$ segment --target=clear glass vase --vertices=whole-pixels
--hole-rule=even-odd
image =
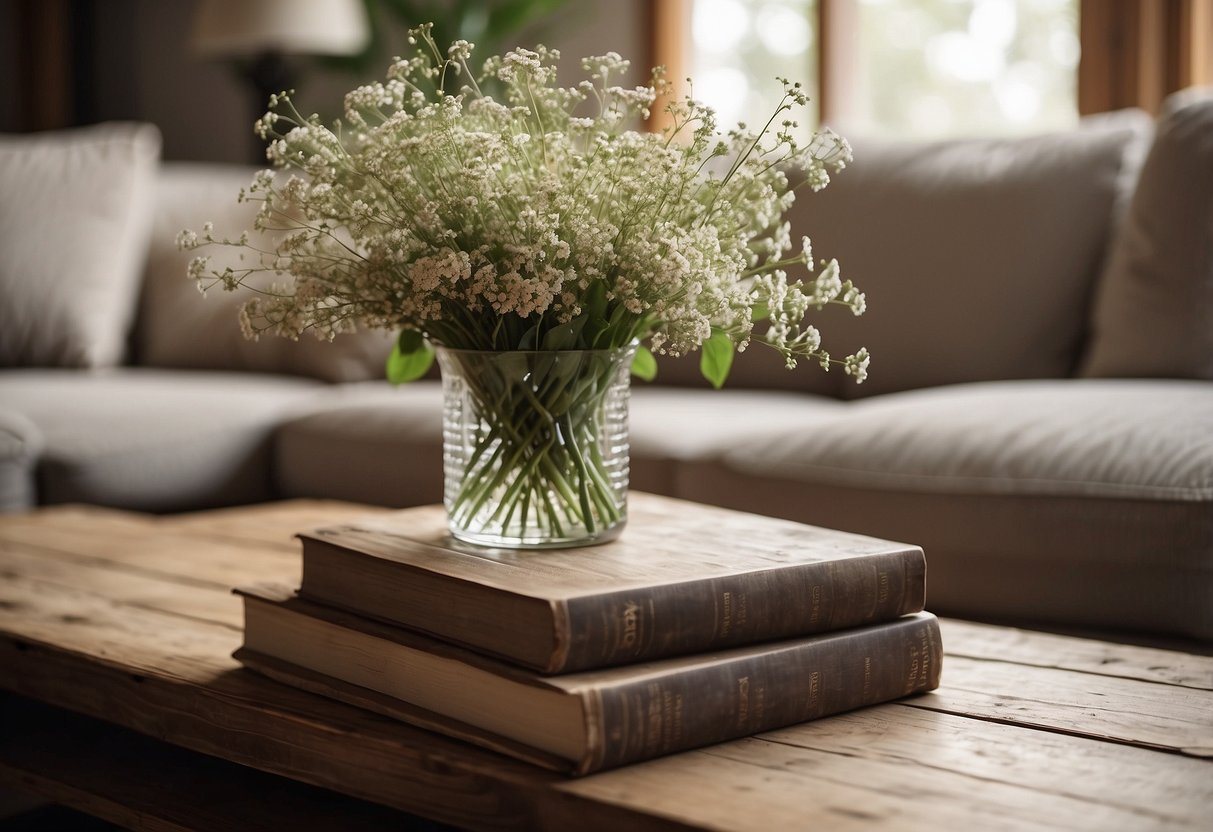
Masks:
[[[516,548],[560,548],[601,543],[618,536],[625,523],[629,467],[628,414],[630,368],[635,349],[631,347],[615,350],[490,352],[439,348],[437,352],[444,388],[444,501],[453,537],[480,546]]]

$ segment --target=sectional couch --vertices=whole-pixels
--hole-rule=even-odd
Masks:
[[[726,390],[712,392],[698,377],[694,359],[663,363],[657,384],[634,383],[631,409],[632,481],[635,488],[919,543],[928,554],[930,607],[941,613],[1032,625],[1097,629],[1213,642],[1213,99],[1206,90],[1173,95],[1159,120],[1131,111],[1090,118],[1067,133],[1022,138],[918,143],[856,141],[856,161],[825,192],[798,200],[791,217],[794,235],[809,233],[819,254],[835,256],[868,297],[867,315],[821,314],[826,346],[839,355],[866,344],[874,355],[870,380],[862,386],[809,366],[790,372],[755,349],[740,356]],[[249,210],[233,200],[252,172],[226,166],[158,162],[154,127],[105,125],[61,134],[0,138],[0,506],[11,512],[69,500],[163,513],[291,497],[341,498],[397,507],[441,499],[440,389],[434,378],[393,389],[380,379],[389,338],[370,332],[328,343],[242,340],[231,295],[199,297],[173,241],[178,230],[212,219],[218,232],[235,234],[249,225]]]

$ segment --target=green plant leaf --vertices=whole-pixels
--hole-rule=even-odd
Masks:
[[[769,318],[771,313],[768,305],[764,302],[760,301],[756,301],[751,308],[751,322],[758,322],[763,321]]]
[[[727,378],[733,362],[734,352],[734,345],[732,341],[724,332],[714,329],[712,335],[702,344],[700,366],[703,377],[709,381],[715,389],[720,389]]]
[[[647,382],[651,382],[657,377],[658,367],[654,354],[647,348],[641,345],[637,350],[630,370],[632,375]]]
[[[421,378],[428,371],[434,360],[434,349],[419,331],[405,328],[400,334],[386,362],[385,368],[387,379],[393,384],[397,385]]]
[[[587,321],[587,316],[583,314],[565,324],[561,324],[551,328],[544,336],[542,340],[542,350],[570,350],[578,348],[578,339]]]

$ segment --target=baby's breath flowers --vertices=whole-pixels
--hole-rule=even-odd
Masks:
[[[417,53],[392,65],[385,82],[359,87],[346,96],[344,117],[331,128],[297,110],[288,93],[274,97],[256,132],[268,141],[268,159],[291,175],[261,172],[241,198],[261,203],[254,230],[273,234],[220,238],[209,227],[180,235],[182,248],[232,244],[253,253],[247,268],[212,270],[205,257],[195,258],[188,273],[202,288],[238,289],[262,272],[280,278],[246,304],[241,317],[247,336],[268,332],[296,339],[307,330],[325,339],[363,326],[403,332],[394,375],[402,379],[424,372],[429,344],[474,350],[613,349],[639,342],[657,352],[680,355],[702,348],[704,373],[719,387],[734,353],[756,340],[781,352],[790,368],[806,357],[827,368],[834,362],[860,382],[867,372],[867,352],[832,360],[806,315],[832,303],[862,314],[865,299],[832,261],[815,260],[807,237],[795,251],[785,214],[799,186],[818,190],[851,159],[847,141],[825,129],[802,146],[793,135],[793,112],[808,101],[800,85],[781,78],[784,98],[761,131],[738,127],[719,136],[713,111],[689,96],[668,106],[673,122],[661,135],[632,129],[669,88],[658,70],[651,86],[624,89],[615,82],[629,64],[614,52],[581,61],[588,79],[570,88],[556,85],[557,51],[517,49],[471,69],[472,44],[459,40],[442,53],[426,24],[410,32]]]

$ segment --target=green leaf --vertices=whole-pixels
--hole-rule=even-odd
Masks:
[[[537,349],[538,325],[534,325],[526,330],[520,338],[516,349],[520,351],[531,351]]]
[[[584,314],[566,323],[552,327],[544,336],[542,340],[542,349],[557,351],[578,349],[578,339],[588,319]]]
[[[751,322],[758,322],[767,320],[771,313],[768,305],[764,302],[760,301],[756,301],[751,308]]]
[[[730,371],[734,355],[734,345],[732,341],[724,332],[714,329],[712,335],[702,344],[700,366],[703,377],[709,381],[715,389],[721,389]]]
[[[434,361],[434,349],[419,331],[405,328],[400,334],[386,362],[385,370],[388,381],[396,385],[413,381],[424,376]]]
[[[650,383],[656,378],[658,371],[657,362],[652,352],[644,346],[639,346],[631,366],[631,375]]]

